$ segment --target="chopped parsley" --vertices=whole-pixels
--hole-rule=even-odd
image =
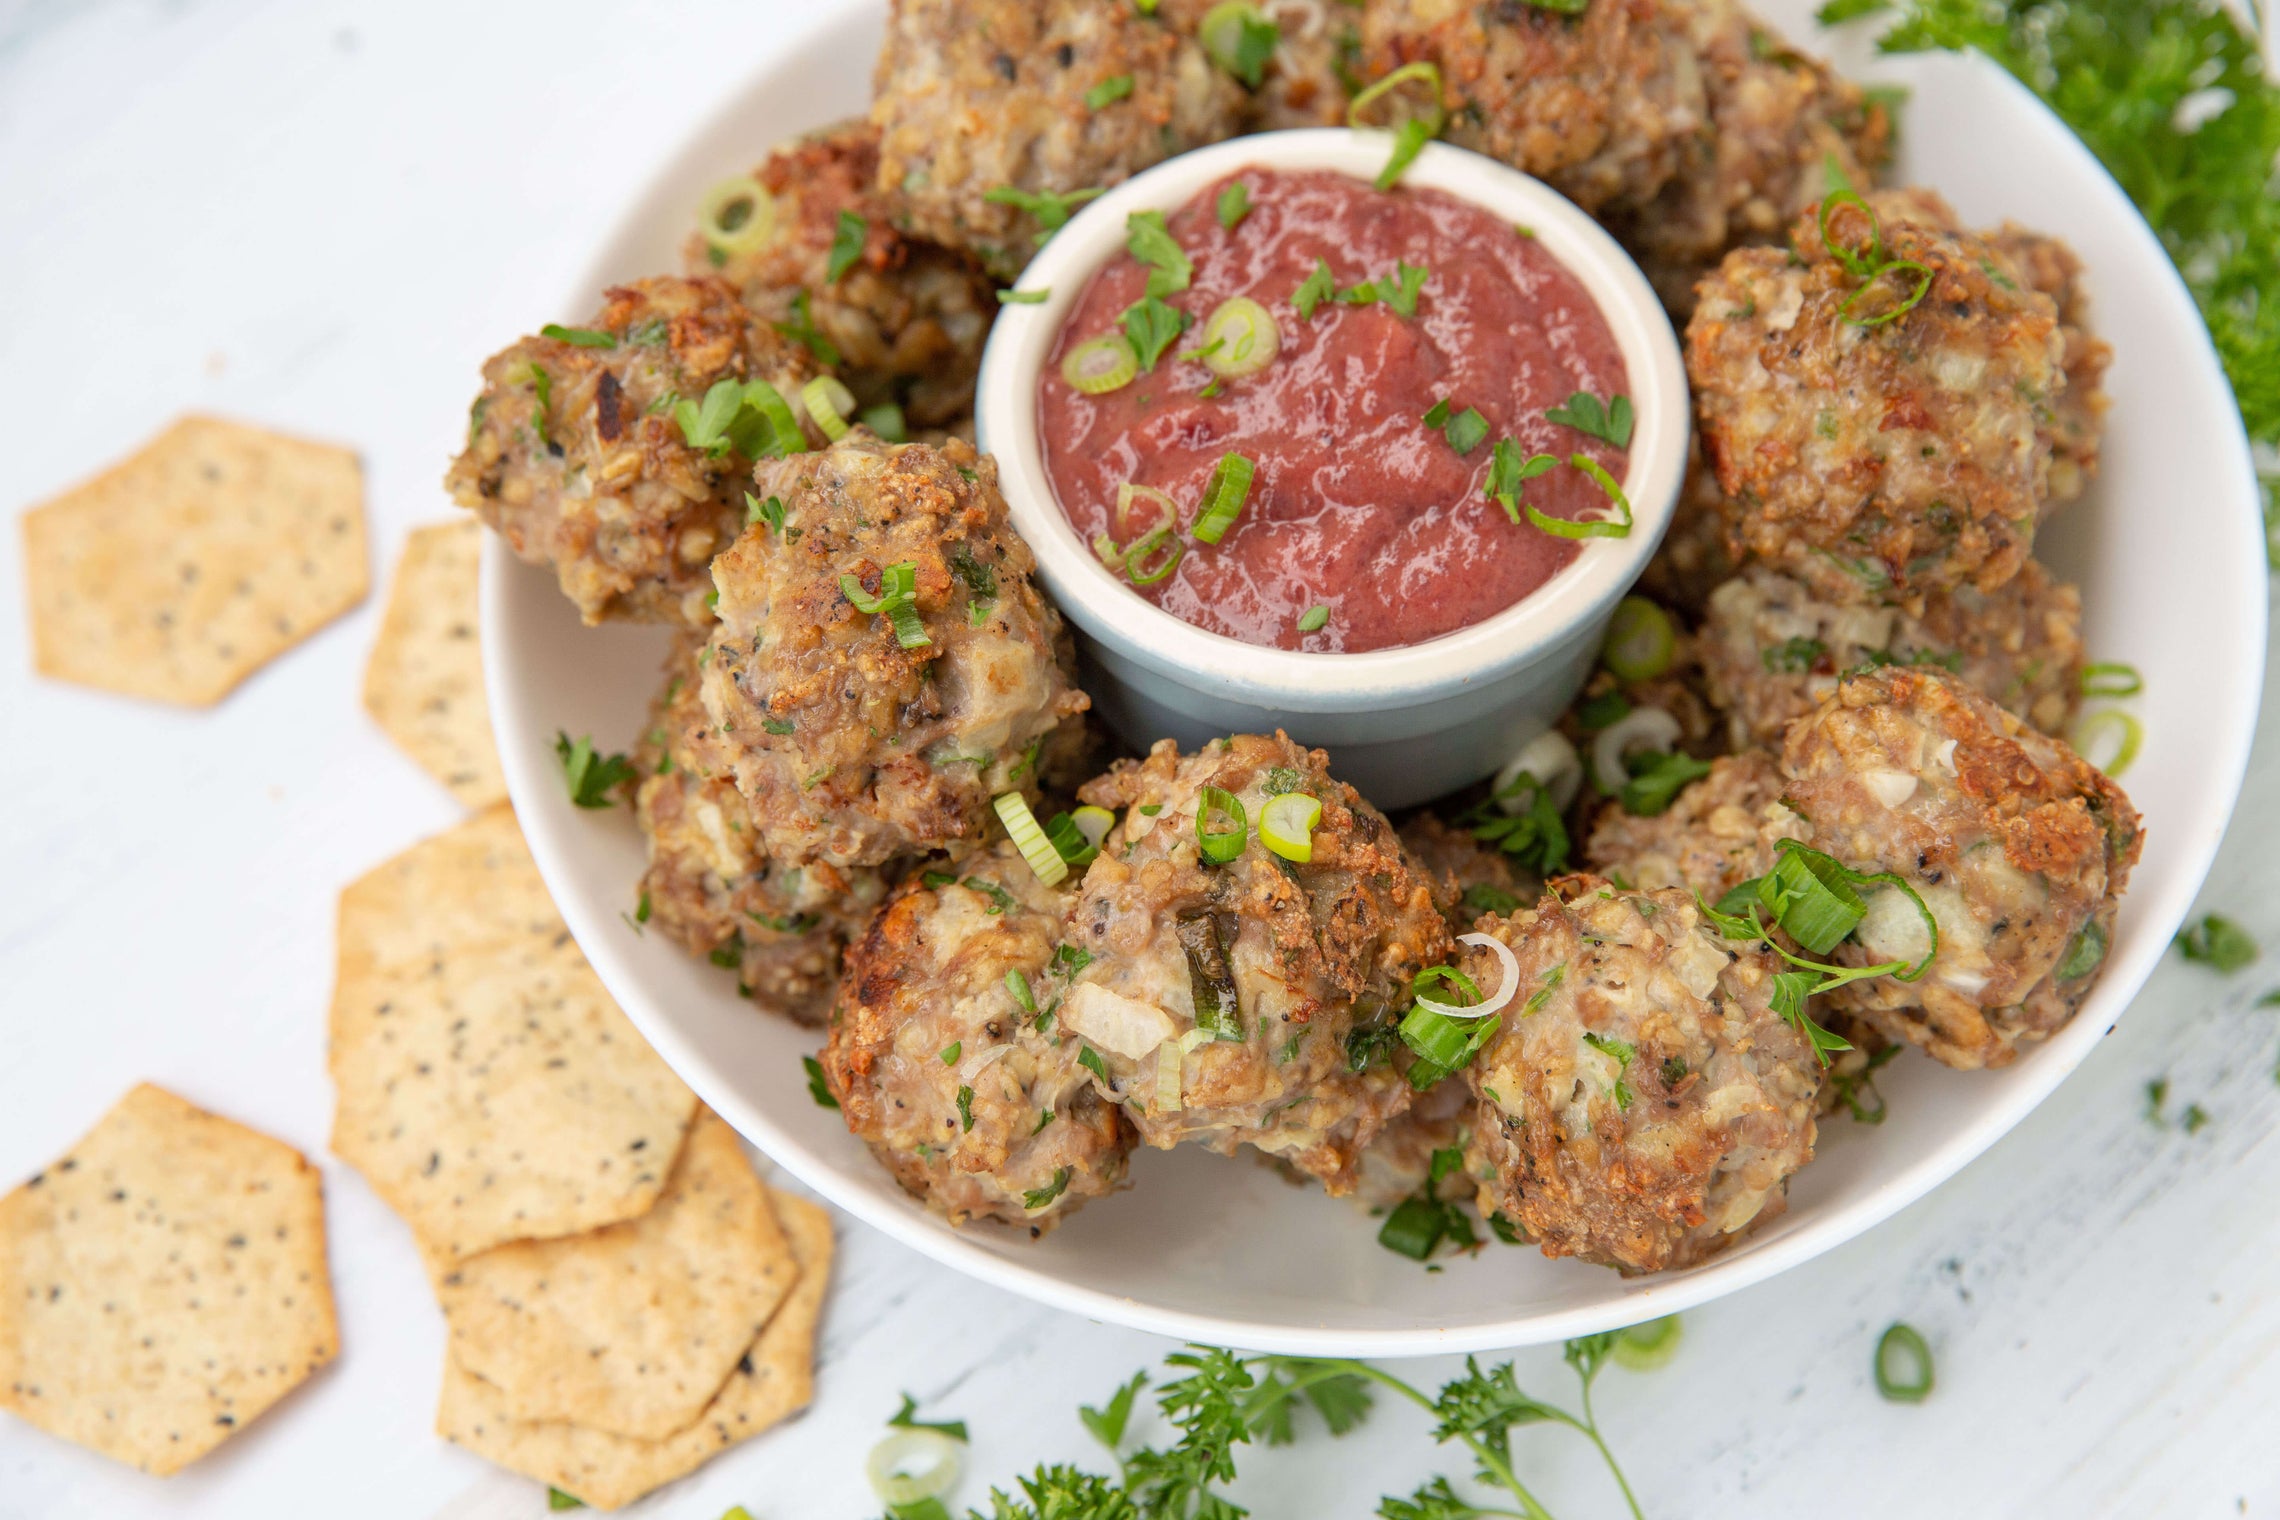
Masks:
[[[1129,96],[1133,93],[1135,82],[1132,74],[1120,74],[1105,79],[1087,91],[1084,101],[1088,109],[1097,110]]]
[[[1325,260],[1318,257],[1313,271],[1292,295],[1292,302],[1302,321],[1310,321],[1318,308],[1336,294],[1334,278]]]
[[[1251,208],[1247,185],[1240,181],[1229,184],[1216,199],[1216,213],[1219,223],[1225,231],[1232,232],[1248,214]]]
[[[1010,206],[1031,215],[1040,227],[1034,242],[1040,247],[1069,220],[1076,207],[1104,193],[1101,187],[1091,187],[1062,194],[1050,191],[1026,192],[1010,185],[995,187],[984,194],[985,202]]]
[[[602,755],[596,751],[589,735],[572,741],[565,732],[558,730],[555,749],[564,774],[570,799],[576,806],[586,809],[602,809],[612,805],[611,793],[636,775],[636,767],[624,754]]]
[[[1057,1169],[1051,1179],[1045,1187],[1025,1192],[1023,1196],[1024,1208],[1030,1211],[1040,1210],[1048,1206],[1065,1192],[1073,1170],[1066,1165]]]
[[[549,323],[540,328],[541,336],[580,348],[614,350],[618,344],[617,338],[608,332],[594,329],[575,328]]]
[[[1122,315],[1122,326],[1142,372],[1152,371],[1166,350],[1192,325],[1193,315],[1170,305],[1152,293],[1129,305]]]
[[[830,1090],[820,1063],[814,1056],[802,1056],[802,1062],[807,1074],[809,1092],[814,1102],[820,1107],[836,1110],[841,1106]]]
[[[1611,402],[1603,402],[1597,397],[1579,390],[1563,405],[1549,409],[1544,414],[1547,420],[1570,427],[1621,448],[1627,447],[1634,429],[1634,408],[1626,396],[1616,395]]]
[[[764,500],[756,500],[752,493],[746,492],[744,496],[747,526],[765,523],[773,533],[782,534],[785,518],[785,508],[779,497],[772,494]]]
[[[1126,248],[1135,260],[1150,267],[1146,288],[1147,295],[1160,298],[1189,288],[1193,273],[1193,264],[1169,231],[1161,210],[1145,210],[1128,214]]]
[[[2260,949],[2254,938],[2230,919],[2211,912],[2178,932],[2175,943],[2186,961],[2208,965],[2223,974],[2235,973],[2257,959]]]
[[[854,212],[843,210],[837,214],[835,234],[828,253],[826,271],[827,283],[837,283],[862,256],[869,235],[866,220]]]
[[[841,362],[841,355],[835,346],[813,321],[809,294],[803,290],[793,296],[790,309],[790,320],[772,323],[777,332],[805,346],[821,364],[835,366]]]

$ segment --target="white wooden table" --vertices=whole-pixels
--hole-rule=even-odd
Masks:
[[[15,533],[0,541],[0,1179],[27,1175],[145,1077],[293,1141],[324,1163],[345,1347],[341,1362],[213,1458],[166,1482],[136,1475],[0,1417],[0,1517],[537,1516],[540,1493],[430,1434],[443,1336],[406,1233],[354,1174],[323,1153],[332,1098],[322,1059],[336,889],[458,813],[444,793],[391,749],[358,708],[358,677],[404,530],[452,511],[438,484],[484,354],[547,319],[630,185],[813,6],[692,0],[636,6],[583,0],[0,0],[0,504],[10,515],[126,451],[183,409],[208,408],[358,446],[367,461],[376,597],[207,715],[175,714],[32,679]],[[1929,1201],[1809,1267],[1690,1315],[1683,1351],[1663,1373],[1605,1375],[1600,1412],[1652,1515],[2251,1515],[2280,1513],[2280,1012],[2251,1004],[2280,978],[2280,769],[2269,741],[2206,897],[2276,948],[2233,979],[2170,963],[2088,1064],[2021,1128]],[[641,1511],[704,1520],[740,1501],[763,1520],[875,1514],[859,1465],[903,1387],[974,1426],[965,1503],[1041,1459],[1097,1460],[1073,1413],[1170,1345],[1031,1307],[848,1224],[816,1405],[800,1422],[737,1450]],[[1265,1517],[1360,1516],[1436,1471],[1464,1474],[1411,1410],[1385,1408],[1356,1436],[1247,1457],[1244,1491]],[[1567,1520],[1617,1514],[1613,1491],[1577,1439],[1523,1431],[1521,1463]],[[1939,1389],[1921,1408],[1883,1403],[1868,1377],[1873,1339],[1894,1318],[1920,1326],[1938,1351]],[[2158,1076],[2212,1119],[2194,1136],[2147,1122],[2143,1086]],[[1557,1349],[1520,1355],[1523,1385],[1566,1399]]]

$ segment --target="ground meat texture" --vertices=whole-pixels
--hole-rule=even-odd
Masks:
[[[1957,1068],[2001,1066],[2016,1058],[2019,1045],[2046,1037],[2066,1022],[2097,982],[2117,903],[2140,848],[2139,817],[2119,789],[2065,745],[2026,726],[1946,673],[1922,668],[1890,668],[1845,678],[1814,714],[1792,726],[1784,746],[1785,797],[1811,822],[1810,843],[1859,872],[1896,872],[1919,893],[1939,924],[1938,951],[1926,975],[1913,983],[1886,976],[1850,984],[1827,995],[1829,1003]],[[1930,947],[1925,925],[1904,894],[1888,887],[1864,889],[1868,917],[1831,958],[1846,965],[1920,960]]]
[[[880,130],[879,188],[901,198],[910,232],[972,255],[1001,280],[1016,276],[1047,229],[1028,211],[985,198],[995,189],[1064,195],[1114,184],[1173,155],[1232,135],[1240,128],[1244,88],[1213,66],[1194,43],[1125,0],[894,0],[876,73],[872,118]],[[1094,108],[1087,95],[1129,79],[1130,92]]]
[[[1700,618],[1712,590],[1733,576],[1738,566],[1728,540],[1722,492],[1695,439],[1690,439],[1687,473],[1675,503],[1671,522],[1636,586],[1637,592],[1693,618]]]
[[[1240,113],[1240,131],[1248,132],[1343,125],[1350,98],[1348,84],[1360,53],[1360,8],[1346,0],[1266,0],[1257,7],[1277,29],[1276,45],[1257,88],[1245,90]],[[1220,0],[1163,0],[1156,13],[1159,19],[1187,38],[1197,39],[1202,21]]]
[[[1763,750],[1749,750],[1713,760],[1711,773],[1682,789],[1667,810],[1653,817],[1633,816],[1612,800],[1602,805],[1584,843],[1583,858],[1593,872],[1644,890],[1678,889],[1697,894],[1713,905],[1734,887],[1772,869],[1777,840],[1807,837],[1806,820],[1781,802],[1784,780],[1774,757]]]
[[[1100,1099],[1078,1059],[1079,1046],[1038,1032],[1038,1014],[1058,993],[1053,968],[1068,893],[1045,887],[1010,844],[1002,843],[957,865],[932,861],[890,897],[851,947],[822,1065],[848,1126],[908,1190],[955,1223],[991,1218],[1041,1233],[1084,1203],[1122,1187],[1133,1136],[1117,1107]]]
[[[1533,902],[1543,891],[1542,878],[1517,866],[1509,855],[1481,843],[1466,829],[1451,826],[1432,813],[1419,813],[1399,826],[1399,837],[1415,868],[1426,881],[1453,934],[1468,933],[1475,919],[1490,913],[1510,913]]]
[[[1476,1105],[1464,1082],[1445,1079],[1422,1093],[1415,1094],[1408,1109],[1392,1120],[1360,1154],[1352,1202],[1374,1213],[1391,1208],[1429,1188],[1434,1153],[1455,1150],[1461,1155],[1469,1142]],[[1475,1194],[1475,1183],[1461,1165],[1444,1176],[1433,1194],[1445,1202],[1461,1202]]]
[[[1646,207],[1679,172],[1708,119],[1703,73],[1688,31],[1685,0],[1597,0],[1571,13],[1520,0],[1383,0],[1366,8],[1363,23],[1365,74],[1374,81],[1411,62],[1431,62],[1440,69],[1448,118],[1443,137],[1546,180],[1589,212]]]
[[[1123,762],[1081,791],[1087,802],[1126,810],[1085,877],[1070,918],[1068,942],[1090,958],[1075,976],[1058,1020],[1061,1032],[1097,1052],[1103,1089],[1124,1105],[1145,1143],[1162,1148],[1190,1141],[1227,1154],[1248,1143],[1341,1194],[1353,1190],[1357,1154],[1410,1102],[1409,1084],[1383,1056],[1416,972],[1447,959],[1450,938],[1427,881],[1411,867],[1389,822],[1325,770],[1325,757],[1278,736],[1219,739],[1183,759],[1173,741],[1161,741],[1143,763]],[[1322,804],[1307,863],[1283,861],[1253,834],[1232,862],[1210,865],[1199,855],[1196,814],[1207,786],[1239,799],[1254,828],[1269,798],[1302,791]],[[1198,1030],[1198,1008],[1240,1037],[1215,1039]],[[1368,1040],[1349,1049],[1348,1037],[1362,1029],[1378,1038],[1373,1061]],[[1178,1061],[1177,1099],[1162,1067]]]
[[[955,422],[969,413],[981,351],[997,307],[991,285],[965,259],[899,229],[900,198],[878,193],[878,131],[869,122],[855,120],[793,140],[775,149],[751,174],[773,199],[776,230],[760,248],[730,256],[694,234],[686,249],[687,267],[697,274],[716,269],[769,324],[797,322],[794,302],[805,295],[809,318],[836,352],[835,370],[863,405],[896,402],[915,428]],[[834,280],[830,267],[842,215],[852,215],[863,223],[861,252]]]
[[[1705,282],[1687,334],[1687,361],[1703,443],[1724,494],[1730,530],[1743,551],[1792,572],[1830,600],[1910,597],[1967,584],[1991,591],[2010,579],[2027,559],[2048,489],[2053,440],[2046,423],[2065,385],[2064,346],[2052,300],[2009,277],[1986,241],[1917,219],[1908,195],[1876,195],[1887,254],[1931,270],[1930,289],[1914,308],[1879,326],[1854,325],[1847,317],[1895,310],[1917,277],[1885,274],[1871,292],[1833,256],[1812,211],[1791,230],[1795,249],[1745,249],[1730,255]],[[1849,249],[1869,245],[1868,218],[1842,203],[1832,215],[1830,236]]]
[[[2090,328],[2087,297],[2080,260],[2064,242],[2008,222],[1984,236],[2026,286],[2050,296],[2056,305],[2064,346],[2065,389],[2054,399],[2046,426],[2053,443],[2048,506],[2055,507],[2079,498],[2096,472],[2100,455],[2104,414],[2110,404],[2101,384],[2113,352]]]
[[[2010,582],[1990,593],[1969,586],[1925,595],[1919,609],[1821,600],[1806,584],[1777,571],[1756,567],[1715,591],[1699,641],[1711,701],[1726,712],[1736,745],[1778,746],[1791,721],[1809,714],[1835,689],[1840,674],[1872,664],[1930,665],[1949,670],[1982,695],[2048,733],[2065,733],[2075,712],[2083,656],[2080,593],[2030,560]]]
[[[1089,705],[1073,683],[1073,641],[1033,583],[1034,560],[1008,523],[994,463],[963,443],[888,445],[860,428],[834,447],[760,465],[752,490],[784,507],[782,528],[758,521],[721,557],[715,567],[718,623],[710,642],[702,696],[766,852],[789,864],[868,865],[963,844],[984,832],[993,796],[1015,789],[1037,796],[1039,758],[1057,728]],[[904,648],[889,612],[863,613],[842,584],[850,576],[865,598],[883,597],[895,566],[908,566],[926,644]]]
[[[792,401],[817,368],[807,351],[757,321],[722,280],[664,277],[613,288],[585,329],[609,335],[612,346],[591,347],[546,337],[526,338],[486,361],[484,389],[473,406],[468,446],[452,464],[445,482],[456,500],[500,533],[523,560],[551,567],[588,624],[610,619],[707,626],[710,561],[733,540],[743,521],[742,496],[752,462],[726,447],[717,454],[691,448],[671,413],[674,399],[698,401],[721,379],[768,381]]]
[[[888,889],[886,877],[878,869],[776,864],[762,854],[744,799],[730,780],[699,692],[701,642],[692,635],[678,641],[640,743],[635,747],[635,814],[649,845],[634,911],[635,922],[737,974],[739,990],[764,1007],[809,1024],[821,1024],[836,987],[841,952]]]
[[[1675,316],[1682,320],[1694,309],[1694,284],[1732,247],[1776,242],[1797,216],[1825,192],[1831,163],[1853,184],[1868,186],[1890,151],[1892,126],[1887,111],[1817,60],[1796,51],[1748,10],[1727,0],[1694,0],[1685,6],[1687,34],[1701,70],[1709,120],[1690,149],[1689,159],[1650,207],[1613,219],[1613,230],[1637,256]]]
[[[1580,895],[1479,926],[1514,951],[1522,988],[1496,1035],[1463,1075],[1479,1101],[1468,1158],[1483,1215],[1503,1214],[1551,1256],[1574,1256],[1637,1274],[1699,1263],[1784,1208],[1786,1180],[1813,1155],[1819,1067],[1806,1039],[1768,1006],[1774,977],[1784,967],[1770,951],[1729,945],[1706,927],[1687,893],[1616,891],[1587,878]],[[1462,967],[1485,988],[1500,986],[1504,973],[1490,950],[1468,946]]]

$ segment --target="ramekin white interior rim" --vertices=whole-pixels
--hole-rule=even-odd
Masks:
[[[1690,405],[1678,341],[1656,293],[1633,261],[1596,222],[1544,183],[1468,150],[1432,142],[1405,171],[1401,184],[1438,189],[1527,228],[1579,281],[1599,308],[1622,353],[1637,419],[1622,486],[1635,515],[1629,536],[1583,540],[1576,558],[1520,603],[1479,623],[1422,643],[1358,653],[1320,654],[1253,645],[1196,627],[1158,608],[1113,577],[1069,522],[1045,472],[1037,418],[1037,379],[1066,318],[1095,273],[1124,247],[1126,215],[1145,209],[1175,210],[1216,180],[1247,167],[1333,170],[1369,181],[1383,168],[1393,143],[1385,132],[1327,128],[1259,134],[1200,148],[1149,169],[1083,206],[1024,269],[1017,288],[1043,294],[1042,301],[1005,305],[988,340],[977,387],[977,432],[982,450],[995,455],[1015,526],[1030,545],[1063,611],[1088,633],[1142,664],[1234,696],[1296,711],[1418,705],[1519,665],[1610,605],[1633,584],[1666,530],[1686,466]]]

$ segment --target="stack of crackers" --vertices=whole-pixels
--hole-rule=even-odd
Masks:
[[[450,1440],[600,1508],[617,1508],[805,1407],[833,1242],[821,1207],[764,1187],[734,1133],[671,1073],[609,999],[557,915],[509,810],[501,805],[417,846],[352,884],[341,897],[330,1059],[338,1096],[332,1145],[412,1227],[450,1332],[437,1429]]]

